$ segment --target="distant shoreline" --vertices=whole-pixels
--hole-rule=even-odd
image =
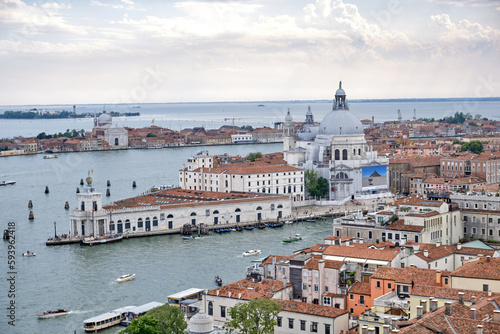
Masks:
[[[247,104],[264,104],[264,108],[266,103],[326,103],[331,102],[331,99],[320,99],[318,100],[291,100],[257,101],[226,101],[204,102],[168,102],[136,103],[119,103],[115,104],[103,103],[87,103],[77,104],[79,107],[92,105],[121,106],[133,105],[132,108],[136,108],[140,105],[176,104],[232,104],[236,103]],[[384,103],[401,102],[451,102],[474,101],[491,101],[496,102],[500,101],[500,97],[464,97],[462,98],[402,98],[380,99],[349,99],[349,103],[367,103],[380,102]],[[74,104],[63,103],[59,104],[56,103],[52,104],[42,104],[0,105],[0,108],[27,107],[40,106],[38,107],[51,106],[73,106]]]

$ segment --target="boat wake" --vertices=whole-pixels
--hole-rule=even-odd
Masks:
[[[93,311],[91,310],[86,311],[82,310],[71,310],[70,309],[69,314],[81,314],[90,313]]]

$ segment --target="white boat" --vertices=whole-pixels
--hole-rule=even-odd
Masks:
[[[121,241],[123,239],[123,235],[119,234],[115,234],[117,235],[111,235],[94,238],[95,237],[86,237],[80,240],[80,245],[89,246],[109,243]]]
[[[15,181],[0,181],[0,186],[11,185],[15,184],[17,182]]]
[[[289,220],[290,221],[285,221],[284,224],[293,224],[293,221]]]
[[[47,154],[49,155],[44,155],[43,159],[44,158],[45,159],[49,159],[58,158],[58,154]]]
[[[21,254],[26,257],[36,256],[36,253],[32,252],[28,252]]]
[[[69,310],[59,309],[57,310],[49,310],[41,313],[37,313],[38,318],[43,319],[49,318],[66,315],[69,314]]]
[[[135,278],[135,274],[128,274],[121,276],[114,281],[118,283],[119,283],[134,279]]]
[[[245,257],[250,256],[257,255],[261,253],[261,250],[259,250],[253,249],[255,250],[250,250],[243,252],[242,256],[243,255]]]

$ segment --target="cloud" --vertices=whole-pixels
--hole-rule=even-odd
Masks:
[[[498,1],[494,0],[427,0],[436,4],[438,4],[451,5],[461,7],[480,7],[497,6],[499,5]]]
[[[118,9],[134,11],[145,11],[145,10],[142,6],[138,5],[136,5],[133,1],[127,0],[112,1],[108,2],[103,2],[96,0],[91,0],[91,5],[95,6],[104,7],[108,7],[114,9]]]

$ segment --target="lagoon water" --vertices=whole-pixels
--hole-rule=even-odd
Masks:
[[[63,209],[66,200],[72,208],[76,205],[76,188],[92,169],[95,189],[105,194],[107,179],[111,182],[111,196],[102,198],[104,203],[140,194],[154,185],[178,184],[178,171],[190,156],[200,150],[209,150],[210,154],[246,155],[251,152],[271,153],[282,150],[282,144],[225,146],[172,148],[157,150],[132,150],[100,152],[64,153],[57,159],[43,159],[41,155],[0,158],[0,180],[16,180],[16,185],[0,187],[0,226],[2,231],[7,228],[9,222],[15,222],[16,248],[15,269],[9,269],[7,261],[8,243],[0,240],[0,333],[82,333],[83,320],[119,307],[144,304],[153,301],[165,302],[168,295],[192,287],[215,289],[214,276],[219,274],[226,283],[243,278],[251,259],[241,257],[243,251],[256,248],[262,249],[262,257],[270,254],[289,255],[295,250],[320,242],[332,233],[331,220],[289,225],[279,229],[267,229],[206,236],[200,239],[187,241],[176,235],[125,240],[119,243],[95,247],[82,247],[75,245],[45,247],[45,240],[54,234],[54,221],[57,234],[69,233],[68,211]],[[108,110],[123,112],[140,111],[141,117],[123,117],[113,120],[119,125],[138,127],[154,124],[175,129],[202,125],[208,128],[217,128],[232,121],[223,119],[235,117],[235,123],[257,126],[272,126],[273,122],[282,121],[289,107],[295,120],[302,121],[310,104],[317,122],[332,108],[330,102],[271,102],[260,108],[257,103],[165,104],[141,104],[139,109],[128,106],[107,106]],[[351,110],[361,119],[375,117],[376,121],[397,119],[397,110],[401,109],[404,120],[413,117],[413,109],[417,109],[417,117],[442,117],[458,111],[477,113],[489,118],[500,116],[500,101],[387,102],[351,102]],[[92,118],[66,120],[0,120],[0,138],[11,138],[15,136],[35,136],[41,132],[52,133],[63,132],[67,129],[92,129]],[[54,308],[64,308],[72,310],[69,315],[52,319],[38,320],[35,313]],[[16,327],[8,325],[8,304],[15,301]],[[115,278],[127,273],[136,273],[136,279],[122,284],[113,283]],[[280,240],[299,232],[304,240],[291,244],[283,244]],[[11,271],[15,272],[14,297],[8,297],[10,286],[6,281]],[[102,111],[101,105],[77,106],[77,112]],[[33,200],[35,221],[28,221],[28,200]],[[35,106],[2,106],[0,111],[28,109]],[[24,258],[20,255],[28,250],[35,252],[37,257]],[[72,110],[72,106],[43,106],[49,108]],[[123,328],[118,327],[102,333],[116,333]],[[137,181],[137,189],[132,188],[132,181]],[[47,185],[51,193],[43,194]]]

